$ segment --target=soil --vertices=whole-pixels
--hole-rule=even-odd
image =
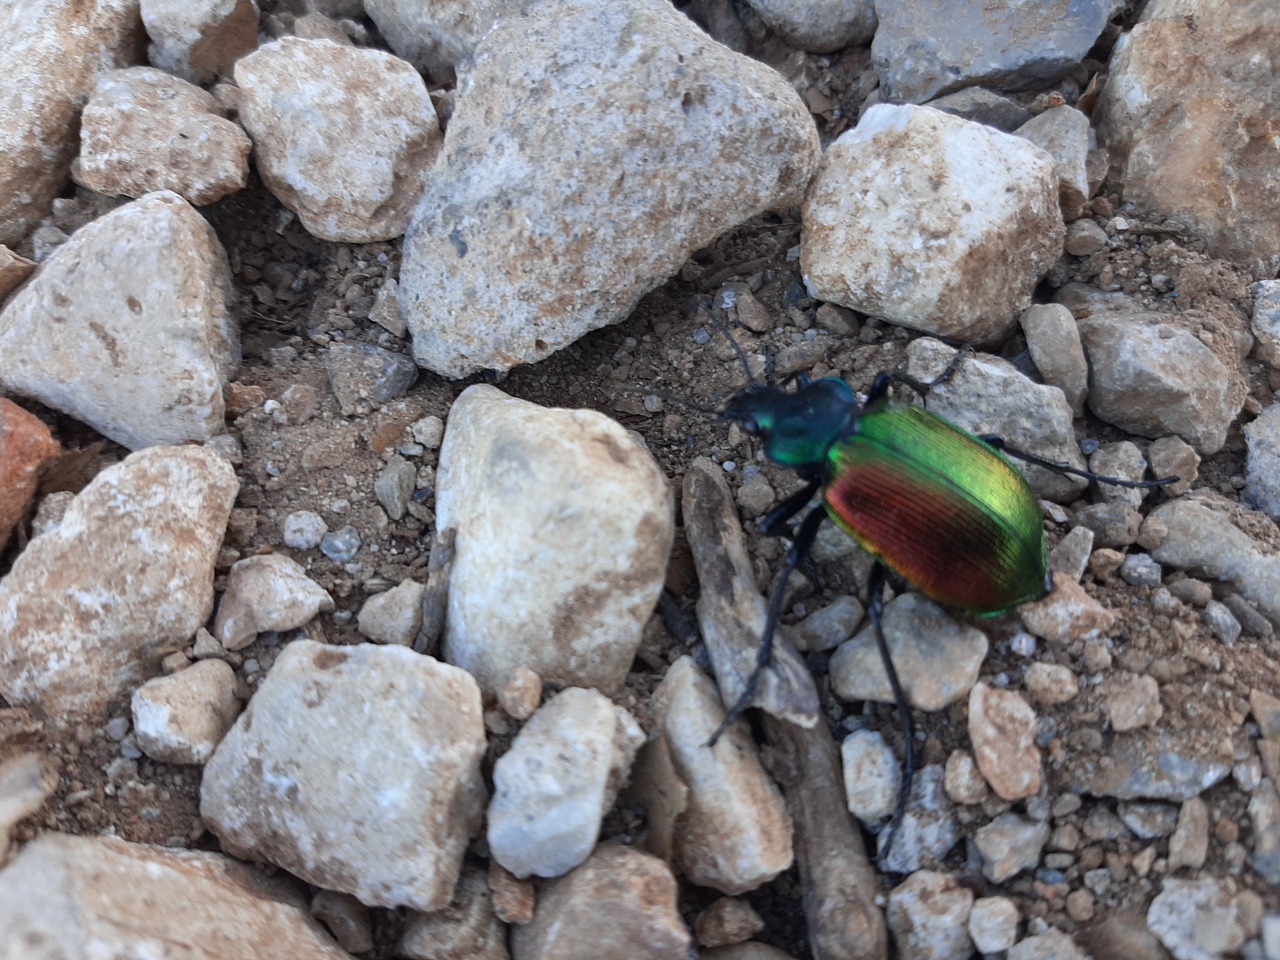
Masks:
[[[315,240],[257,183],[205,211],[226,247],[242,297],[244,364],[237,376],[238,394],[258,401],[227,424],[242,445],[241,492],[219,562],[220,579],[235,559],[266,550],[293,555],[338,603],[307,631],[337,644],[360,642],[353,617],[368,596],[409,576],[424,580],[432,526],[429,497],[416,515],[389,523],[373,494],[373,481],[409,423],[432,413],[446,420],[451,403],[468,384],[496,378],[450,382],[424,371],[405,398],[365,417],[342,417],[329,387],[323,361],[329,342],[366,342],[409,354],[409,345],[367,319],[377,289],[399,269],[398,243],[336,244]],[[676,487],[696,455],[724,463],[733,486],[759,469],[780,499],[800,485],[787,471],[761,461],[757,443],[708,412],[746,382],[737,353],[711,318],[712,297],[726,282],[746,283],[776,324],[764,334],[735,326],[730,332],[746,356],[772,358],[774,376],[799,370],[813,377],[838,374],[865,392],[878,371],[903,368],[912,332],[859,316],[854,331],[812,339],[820,304],[807,297],[792,250],[799,242],[799,211],[752,219],[690,258],[679,274],[644,298],[625,322],[597,331],[537,365],[519,368],[497,382],[504,391],[539,404],[599,409],[641,435]],[[199,769],[124,758],[106,723],[40,724],[15,708],[0,710],[0,759],[31,746],[51,755],[61,774],[56,793],[14,832],[19,845],[44,828],[200,849],[218,849],[198,816]],[[1245,635],[1231,647],[1219,642],[1190,607],[1174,620],[1151,609],[1150,590],[1085,574],[1086,590],[1119,616],[1112,663],[1095,671],[1101,680],[1121,669],[1160,677],[1165,729],[1185,744],[1230,742],[1233,752],[1254,756],[1245,731],[1250,689],[1273,686],[1280,639]],[[1121,212],[1132,228],[1115,234],[1116,247],[1083,259],[1064,255],[1040,294],[1075,279],[1126,292],[1200,334],[1238,328],[1249,310],[1247,281],[1234,266],[1206,258],[1203,245],[1160,219],[1123,206],[1117,185],[1108,183],[1089,209],[1104,229]],[[1082,880],[1053,884],[1022,875],[998,889],[1016,900],[1023,914],[1075,932],[1095,927],[1112,914],[1143,913],[1157,888],[1135,879],[1133,855],[1145,842],[1083,840],[1076,863],[1107,866],[1115,882],[1087,921],[1068,916],[1065,898]],[[1202,795],[1210,807],[1209,875],[1232,875],[1259,894],[1268,912],[1280,911],[1280,895],[1240,862],[1237,841],[1247,838],[1247,795],[1230,778]],[[848,125],[865,93],[866,51],[817,58],[786,50],[788,73],[802,72],[829,103],[817,118],[825,144]],[[1085,684],[1085,693],[1065,706],[1037,709],[1061,731],[1047,767],[1052,800],[1097,753],[1076,732],[1103,729],[1100,686]],[[762,938],[802,960],[810,955],[795,871],[746,897],[768,922]],[[287,514],[303,509],[318,512],[332,529],[352,523],[364,544],[356,568],[283,546],[281,526]],[[654,618],[623,702],[644,719],[645,701],[668,664],[687,649]],[[969,747],[964,706],[914,718],[925,738],[921,763],[942,763],[953,749]],[[1237,500],[1244,473],[1244,443],[1237,422],[1223,451],[1203,461],[1196,486]],[[290,636],[266,635],[230,658],[250,695]],[[893,708],[838,703],[818,676],[832,728],[852,715],[901,745]],[[42,410],[67,446],[94,449],[94,469],[127,454],[83,426]],[[860,587],[847,560],[818,565],[824,596],[798,596],[790,616]],[[981,621],[993,644],[982,676],[1017,675],[1020,665],[1008,645],[1016,620]],[[316,393],[316,415],[302,423],[277,423],[261,406],[299,384]],[[678,536],[667,585],[683,609],[691,611],[698,589],[687,550]],[[1250,358],[1240,365],[1251,400],[1241,421],[1271,401],[1278,374]],[[760,589],[767,590],[785,547],[747,523]],[[373,911],[377,946],[368,958],[391,957],[403,916],[395,911]],[[603,836],[631,839],[643,828],[643,811],[620,808],[609,815]],[[1075,423],[1079,439],[1128,439],[1123,433],[1087,415]],[[1280,549],[1280,530],[1256,513],[1248,518],[1249,531],[1271,549]],[[716,896],[684,884],[681,903],[688,922]],[[1080,644],[1038,651],[1041,658],[1077,666],[1085,650]],[[945,867],[983,886],[961,843]],[[1024,342],[1015,334],[999,352],[1027,369]],[[961,807],[962,829],[970,833],[991,816]],[[1060,86],[1070,103],[1083,85],[1069,80]],[[128,718],[129,704],[121,699],[107,717]],[[1073,822],[1081,823],[1096,802],[1088,798]],[[417,462],[431,468],[436,452],[428,449]],[[1051,545],[1066,528],[1048,524]],[[423,469],[418,485],[429,490],[430,469]]]

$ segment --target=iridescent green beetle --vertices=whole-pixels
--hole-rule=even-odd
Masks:
[[[1036,496],[1006,454],[1062,473],[1126,487],[1155,487],[1178,480],[1132,481],[1105,477],[1016,450],[994,436],[977,437],[921,407],[890,397],[892,384],[905,383],[922,396],[952,376],[966,353],[960,350],[939,378],[925,384],[899,373],[879,373],[863,406],[843,379],[801,380],[795,391],[753,383],[730,399],[721,415],[761,440],[767,458],[796,472],[806,485],[768,514],[758,525],[766,534],[780,533],[821,488],[823,503],[804,517],[796,531],[783,574],[771,600],[756,666],[742,693],[711,742],[749,705],[770,656],[787,579],[808,552],[824,519],[830,517],[876,560],[868,586],[868,613],[906,734],[905,772],[897,809],[879,850],[886,856],[910,791],[914,762],[911,716],[883,635],[881,615],[885,569],[893,572],[936,602],[977,615],[997,614],[1043,596],[1051,589],[1040,508]]]

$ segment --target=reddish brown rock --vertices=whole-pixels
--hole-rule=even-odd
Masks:
[[[14,527],[25,516],[37,488],[40,468],[46,462],[60,453],[61,448],[42,421],[8,399],[0,398],[0,551],[4,548]]]

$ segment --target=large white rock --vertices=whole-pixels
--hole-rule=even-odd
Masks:
[[[418,364],[453,379],[540,360],[590,331],[627,317],[640,298],[677,270],[692,252],[753,215],[798,203],[820,157],[816,129],[791,85],[769,68],[718,45],[665,0],[566,0],[535,6],[527,16],[503,18],[477,47],[472,65],[460,75],[457,101],[442,151],[406,238],[398,293]]]
[[[196,84],[206,84],[219,75],[228,75],[237,60],[254,49],[257,43],[259,11],[255,0],[141,0],[141,14],[151,41],[148,51],[151,62],[156,66]]]
[[[0,692],[13,704],[33,707],[51,716],[90,715],[158,669],[161,657],[182,647],[212,613],[214,561],[238,488],[232,467],[219,456],[198,446],[149,448],[102,472],[73,500],[58,526],[33,540],[0,583]]]
[[[479,691],[469,674],[402,647],[366,644],[338,647],[302,640],[286,645],[246,709],[206,765],[201,790],[201,815],[230,854],[275,864],[320,887],[352,894],[367,905],[435,910],[448,905],[467,844],[479,826],[486,798],[479,766],[485,743]]]
[[[455,554],[449,584],[444,658],[472,673],[485,691],[502,689],[520,665],[533,669],[545,682],[615,691],[625,678],[661,588],[674,532],[672,492],[657,463],[620,425],[595,411],[542,408],[483,384],[465,390],[452,407],[437,469],[437,529],[456,529]]]
[[[106,837],[78,837],[49,831],[34,839],[0,875],[0,957],[15,960],[84,960],[163,957],[217,960],[351,960],[309,914],[304,893],[284,878],[268,878],[259,871],[216,853],[168,849]]]
[[[264,46],[236,63],[234,73],[240,92],[240,118],[253,140],[256,165],[266,187],[286,206],[295,212],[306,230],[320,239],[364,243],[403,235],[441,143],[440,125],[421,77],[407,63],[384,52],[341,45],[328,40],[284,39]]]
[[[241,357],[233,309],[236,299],[226,255],[213,229],[183,198],[163,190],[120,207],[76,232],[7,304],[0,316],[0,389],[32,398],[83,421],[128,448],[208,439],[225,431],[223,390]]]
[[[1007,334],[1030,301],[1033,288],[1060,256],[1065,232],[1058,204],[1058,183],[1052,158],[1027,141],[928,107],[873,105],[857,125],[830,145],[804,205],[801,266],[810,295],[880,317],[898,325],[962,341],[993,341]]]

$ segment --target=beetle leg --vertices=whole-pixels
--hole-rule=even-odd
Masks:
[[[909,705],[903,692],[885,637],[882,623],[885,568],[878,562],[872,566],[867,585],[867,613],[872,621],[882,662],[891,686],[902,723],[905,740],[905,753],[902,784],[893,816],[884,833],[884,842],[877,857],[882,861],[888,856],[903,818],[912,787],[915,768],[914,743],[914,726]]]
[[[922,398],[935,388],[944,384],[953,377],[963,359],[972,354],[972,348],[965,346],[957,351],[945,369],[935,378],[927,382],[921,382],[906,374],[896,371],[889,371],[878,373],[868,394],[867,405],[885,397],[891,385],[900,384],[908,386]]]
[[[780,504],[768,513],[758,524],[760,531],[769,536],[776,536],[781,535],[783,526],[807,505],[821,484],[821,480],[811,480],[800,490],[789,496]]]
[[[978,439],[1010,456],[1045,468],[1060,474],[1078,476],[1095,483],[1104,483],[1114,486],[1142,489],[1154,488],[1178,482],[1180,478],[1171,476],[1149,481],[1135,481],[1101,475],[1091,471],[1074,468],[1069,465],[1039,457],[1011,447],[999,435],[978,435]]]
[[[760,676],[771,661],[773,640],[780,616],[788,579],[811,548],[818,529],[826,516],[825,506],[818,506],[807,515],[801,524],[792,543],[780,580],[771,598],[762,637],[754,667],[741,693],[723,720],[708,740],[707,745],[712,748],[723,733],[751,704],[759,685]]]

